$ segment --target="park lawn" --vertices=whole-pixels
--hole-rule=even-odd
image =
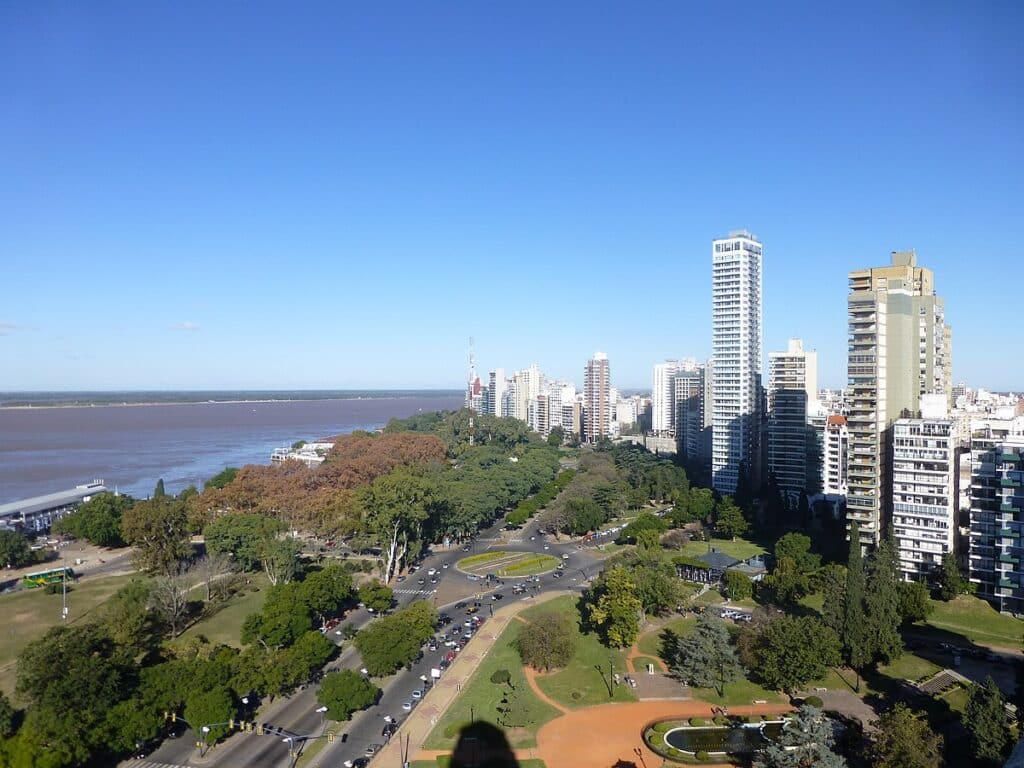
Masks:
[[[767,689],[745,678],[725,685],[724,690],[724,696],[719,697],[716,689],[690,688],[693,697],[714,704],[719,704],[728,706],[745,705],[751,705],[754,700],[765,700],[769,703],[783,703],[787,700],[782,694]]]
[[[549,555],[536,555],[522,560],[509,566],[502,567],[497,572],[498,577],[511,578],[524,577],[547,572],[554,570],[560,561],[559,558]]]
[[[40,637],[48,630],[61,622],[62,598],[60,594],[47,594],[41,589],[26,589],[0,597],[0,614],[3,618],[0,634],[0,690],[11,695],[15,686],[17,657],[27,644]],[[133,578],[140,578],[133,574],[93,578],[85,577],[80,579],[69,587],[67,599],[69,611],[69,624],[81,621]]]
[[[957,686],[941,695],[939,699],[944,701],[949,705],[950,709],[963,715],[966,710],[967,703],[969,696],[969,691],[965,688]]]
[[[203,635],[212,643],[232,646],[237,648],[241,647],[240,637],[242,624],[248,616],[261,610],[265,599],[269,582],[264,573],[248,575],[252,583],[235,593],[215,612],[201,619],[191,626],[181,635],[181,639],[188,639]]]
[[[911,653],[904,652],[899,659],[895,660],[891,665],[880,666],[878,670],[881,674],[896,680],[907,680],[914,682],[930,677],[940,671],[940,667],[928,660]]]
[[[576,650],[568,665],[559,671],[537,676],[536,681],[541,690],[553,700],[570,709],[577,709],[610,702],[631,702],[637,700],[627,685],[613,686],[613,697],[609,697],[607,681],[609,660],[614,670],[622,674],[626,673],[625,654],[617,650],[609,650],[602,645],[597,635],[578,633]],[[578,627],[580,619],[576,596],[563,596],[524,611],[521,615],[528,621],[546,612],[554,611],[568,613]]]
[[[798,602],[802,605],[821,614],[823,609],[824,593],[814,593],[804,597]]]
[[[511,682],[527,712],[528,726],[507,730],[512,747],[525,747],[536,746],[535,734],[539,727],[560,714],[557,710],[539,699],[531,690],[524,674],[521,660],[515,646],[515,641],[522,626],[521,622],[511,621],[496,640],[493,646],[428,736],[424,744],[424,749],[442,750],[454,748],[460,729],[474,718],[498,724],[500,716],[497,709],[506,691],[505,686],[492,683],[490,678],[498,669],[509,670]]]
[[[323,738],[320,738],[306,742],[305,748],[295,762],[294,768],[302,768],[310,763],[313,759],[323,748],[327,746],[327,740]],[[344,725],[335,721],[327,720],[323,731],[323,734],[333,730],[337,735],[341,733]]]
[[[661,634],[664,630],[668,629],[682,636],[688,635],[696,625],[697,619],[693,617],[678,617],[669,621],[663,626],[640,635],[637,645],[639,651],[645,655],[660,658]]]
[[[489,562],[507,557],[513,553],[506,551],[495,550],[493,551],[469,556],[458,561],[456,567],[461,569],[470,568]]]
[[[935,610],[925,623],[936,628],[959,634],[976,643],[1019,649],[1024,632],[1024,621],[1000,613],[983,599],[968,595],[962,595],[949,602],[932,601]]]
[[[759,545],[741,538],[734,540],[726,540],[714,539],[708,542],[700,541],[692,541],[683,546],[678,554],[690,557],[697,557],[710,552],[712,548],[740,560],[745,560],[756,555],[766,553],[765,549]]]
[[[830,691],[839,690],[853,690],[855,683],[855,677],[853,671],[845,670],[845,677],[838,671],[834,668],[830,668],[823,678],[808,682],[802,689],[804,692],[809,691],[813,694],[815,688],[820,687],[826,688]]]
[[[647,664],[653,664],[656,672],[665,672],[666,668],[664,662],[655,657],[643,656],[637,656],[633,658],[633,667],[637,674],[646,672]]]
[[[720,604],[725,602],[725,599],[718,589],[709,589],[699,596],[693,599],[694,604],[707,606]]]

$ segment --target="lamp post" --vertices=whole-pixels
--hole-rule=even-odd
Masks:
[[[328,709],[328,706],[321,706],[315,710],[320,716],[321,729],[324,725],[324,718],[325,714]]]
[[[610,654],[609,659],[609,699],[613,698],[614,694],[614,675],[613,658]]]

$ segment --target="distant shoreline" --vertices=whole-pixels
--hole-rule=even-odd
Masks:
[[[398,400],[418,398],[448,398],[462,394],[457,390],[379,390],[375,391],[343,391],[325,392],[320,395],[302,396],[300,392],[286,392],[279,396],[257,396],[272,394],[268,392],[255,393],[255,397],[237,397],[245,392],[235,392],[226,397],[218,398],[215,392],[184,392],[176,399],[171,391],[167,393],[167,399],[157,398],[132,400],[129,392],[111,394],[130,396],[124,400],[104,397],[102,393],[39,393],[53,395],[52,399],[29,399],[18,396],[30,393],[0,393],[0,410],[11,410],[26,411],[77,408],[147,407],[167,405],[256,404],[279,403],[346,401],[359,400]],[[140,397],[157,393],[139,392]]]

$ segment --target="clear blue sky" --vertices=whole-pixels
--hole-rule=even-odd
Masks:
[[[887,262],[891,250],[913,248],[934,272],[954,330],[954,376],[997,389],[1024,388],[1020,303],[1024,271],[1017,231],[1024,219],[1024,12],[1019,2],[821,3],[263,3],[13,2],[0,5],[0,389],[460,387],[465,379],[467,336],[475,336],[480,370],[537,363],[549,374],[581,380],[584,362],[596,349],[609,353],[615,385],[649,388],[652,365],[666,357],[710,354],[710,240],[734,228],[748,228],[765,243],[765,352],[798,335],[819,352],[822,385],[844,384],[846,272]]]

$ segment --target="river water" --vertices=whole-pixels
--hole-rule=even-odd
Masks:
[[[226,466],[269,463],[271,451],[301,439],[312,440],[362,429],[380,429],[393,417],[403,418],[420,412],[459,409],[462,397],[447,393],[358,398],[244,402],[194,402],[178,404],[102,405],[78,407],[0,408],[0,503],[59,491],[99,478],[110,488],[142,497],[150,495],[159,477],[164,479],[167,492],[178,492],[193,483],[201,488],[203,482]]]

